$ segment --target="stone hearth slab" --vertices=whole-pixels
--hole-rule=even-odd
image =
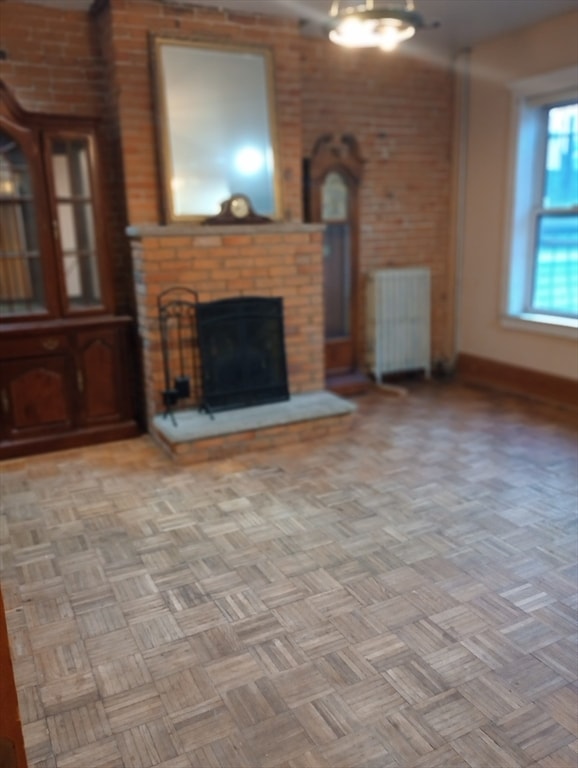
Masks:
[[[154,417],[153,424],[155,429],[166,442],[173,444],[195,441],[238,433],[266,429],[295,423],[345,415],[353,412],[357,408],[354,404],[327,391],[316,392],[293,395],[288,401],[233,410],[216,412],[213,419],[206,413],[195,410],[175,411],[176,427],[169,416],[158,415]]]

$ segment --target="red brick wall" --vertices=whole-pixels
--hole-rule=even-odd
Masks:
[[[32,111],[72,114],[97,117],[102,113],[107,88],[102,61],[98,55],[95,34],[87,13],[59,10],[7,0],[0,4],[0,48],[5,51],[7,58],[0,62],[0,76],[10,88],[23,108]]]
[[[453,300],[449,284],[449,257],[452,111],[453,107],[452,75],[449,67],[435,66],[403,54],[403,48],[389,55],[377,50],[353,50],[340,48],[328,41],[308,38],[301,42],[302,60],[303,146],[305,155],[310,156],[315,141],[323,132],[350,133],[356,137],[366,163],[360,191],[361,218],[360,245],[361,269],[363,273],[386,266],[430,266],[432,271],[432,349],[434,358],[449,356],[452,336],[448,308]]]
[[[137,280],[137,296],[140,334],[143,342],[146,399],[149,419],[162,409],[161,392],[165,387],[157,302],[159,293],[178,284],[198,290],[200,302],[236,296],[274,296],[283,298],[285,339],[290,393],[297,393],[322,390],[324,386],[322,268],[322,232],[300,227],[301,231],[288,231],[292,227],[268,225],[266,234],[253,227],[243,233],[206,232],[194,234],[145,234],[133,241],[133,255]]]

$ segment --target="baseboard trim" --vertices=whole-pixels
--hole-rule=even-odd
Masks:
[[[456,368],[457,377],[462,382],[518,395],[578,411],[578,385],[577,381],[500,362],[467,354],[459,354],[457,359]]]

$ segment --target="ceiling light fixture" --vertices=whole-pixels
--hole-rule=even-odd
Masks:
[[[416,12],[413,0],[367,0],[357,5],[351,5],[351,0],[345,0],[347,5],[341,0],[334,0],[329,13],[333,27],[329,33],[329,37],[332,42],[347,47],[355,48],[378,47],[385,51],[393,51],[399,43],[412,38],[417,29],[424,29],[426,25],[421,15]],[[429,27],[440,26],[436,23]]]

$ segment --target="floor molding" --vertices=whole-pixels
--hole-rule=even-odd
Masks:
[[[578,411],[578,382],[565,378],[467,354],[460,354],[457,360],[456,371],[458,379],[464,383],[477,385],[490,389],[516,394]]]

